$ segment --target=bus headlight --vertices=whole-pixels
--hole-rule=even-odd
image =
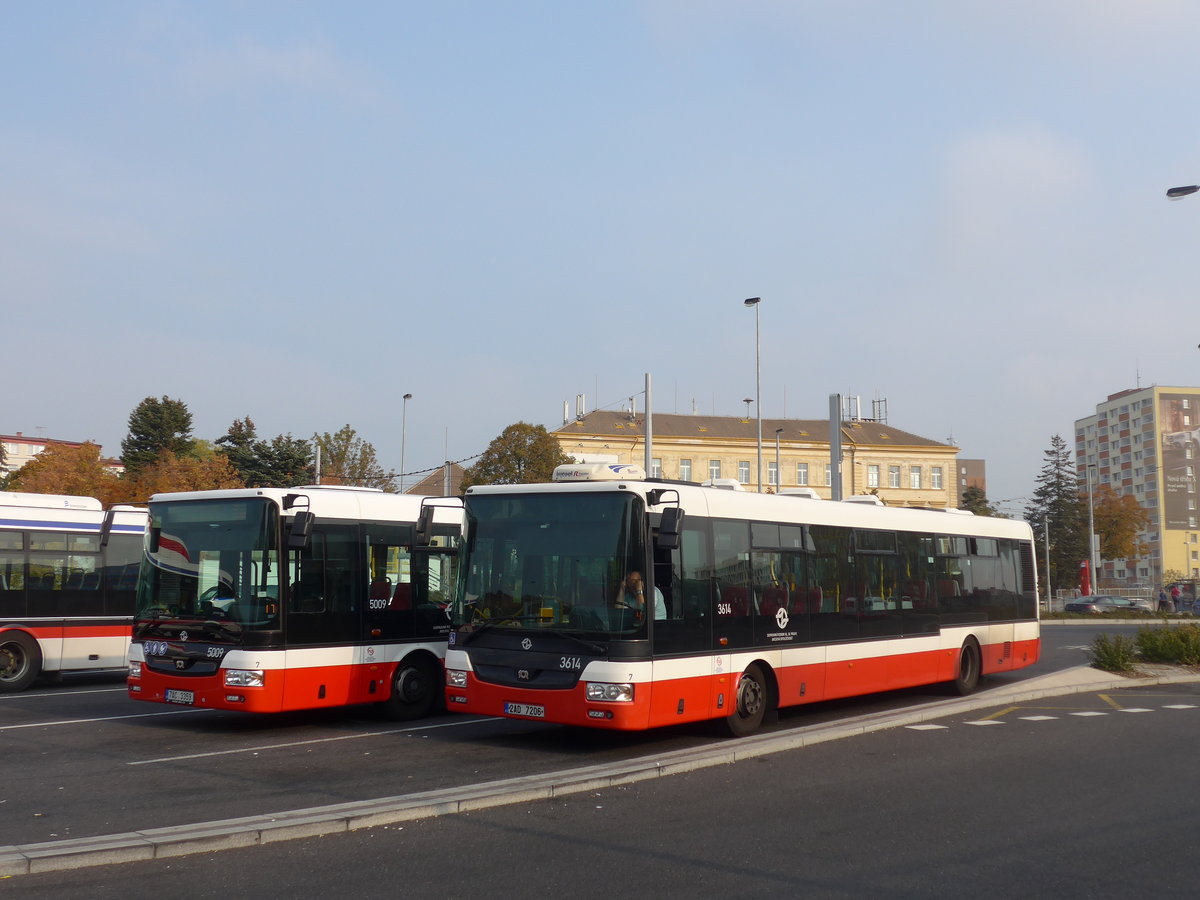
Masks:
[[[142,661],[129,661],[128,677],[135,678],[140,678],[142,674]]]
[[[465,689],[467,686],[467,672],[464,670],[446,669],[446,680],[447,686],[457,688]]]
[[[633,702],[634,684],[622,683],[587,683],[586,688],[586,696],[589,701],[620,702]]]
[[[224,685],[232,687],[262,687],[264,683],[264,672],[260,670],[250,670],[228,669],[224,671]]]

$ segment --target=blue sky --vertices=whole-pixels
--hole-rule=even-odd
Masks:
[[[1169,204],[1165,187],[1200,181],[1198,4],[1177,0],[731,2],[667,0],[589,2],[307,3],[303,2],[66,2],[4,5],[0,33],[0,282],[7,381],[0,430],[98,442],[117,454],[130,412],[143,397],[168,395],[188,403],[198,436],[213,439],[248,414],[264,436],[334,431],[347,422],[376,447],[385,468],[400,468],[402,394],[409,393],[405,468],[414,471],[474,455],[516,420],[557,426],[565,400],[615,407],[653,376],[656,411],[743,414],[754,391],[754,316],[741,299],[761,295],[763,415],[823,418],[832,392],[888,399],[890,423],[988,460],[989,495],[1015,511],[1031,492],[1047,445],[1110,393],[1142,384],[1198,385],[1200,196]]]

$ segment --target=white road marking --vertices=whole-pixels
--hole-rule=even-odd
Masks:
[[[163,712],[128,715],[68,720],[59,720],[16,725],[0,726],[0,731],[74,724],[88,724],[109,721],[191,713],[204,712],[209,712],[213,710],[201,709],[182,709]]]
[[[173,762],[244,753],[255,753],[263,751],[281,749],[336,742],[378,736],[383,736],[495,721],[491,718],[478,718],[432,725],[423,725],[379,731],[344,735],[340,736],[224,750],[135,761],[125,763],[132,766]]]
[[[1163,708],[1172,709],[1194,709],[1198,706],[1191,704],[1170,704],[1172,705],[1167,705]]]
[[[984,720],[968,721],[963,724],[978,726],[1001,725],[1006,723],[1000,720],[990,719],[988,720]]]
[[[1084,717],[1106,716],[1109,713],[1098,711],[1085,711],[1081,712],[1074,712],[1069,714],[1073,716]]]
[[[1128,713],[1143,713],[1155,711],[1147,708],[1123,708],[1118,711]]]
[[[82,694],[127,693],[127,687],[107,688],[89,690],[61,691],[56,692],[0,694],[0,701],[27,700],[34,700],[44,698],[80,695]]]
[[[948,729],[948,726],[932,724],[919,724],[917,725],[909,725],[905,727],[911,730],[916,730],[920,731],[925,730],[937,730]]]
[[[1032,721],[1036,722],[1056,720],[1058,717],[1056,716],[1036,715],[1034,716],[1025,716],[1021,718],[1027,721]]]

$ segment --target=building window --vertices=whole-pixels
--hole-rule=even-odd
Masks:
[[[943,489],[943,471],[941,467],[933,467],[931,471],[931,488],[937,490]]]
[[[901,475],[900,466],[895,465],[893,466],[889,466],[889,481],[888,486],[891,488],[900,488],[900,483]]]
[[[832,465],[830,462],[825,465],[825,482],[827,486],[832,486],[833,482]]]
[[[747,461],[739,461],[738,466],[738,480],[742,483],[747,485],[750,481],[750,463]]]
[[[691,459],[681,459],[679,465],[679,476],[681,480],[688,481],[692,481],[692,463]]]
[[[880,465],[872,464],[868,465],[867,478],[867,486],[870,488],[876,488],[880,486]]]
[[[709,479],[717,479],[721,477],[721,463],[719,459],[711,459],[709,462]]]
[[[651,468],[650,477],[659,478],[663,477],[662,462],[662,458],[652,458],[651,463]]]
[[[797,463],[797,484],[802,486],[809,485],[808,463]]]
[[[910,467],[910,489],[921,489],[921,479],[922,475],[920,467]]]
[[[773,460],[768,463],[768,484],[775,487],[778,487],[778,466]]]

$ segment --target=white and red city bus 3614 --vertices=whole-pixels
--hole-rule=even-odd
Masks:
[[[123,668],[129,643],[137,572],[147,511],[131,506],[116,506],[106,512],[97,499],[77,496],[0,492],[0,693],[25,690],[39,674],[56,675],[66,672]]]
[[[215,709],[272,712],[378,702],[397,718],[415,718],[431,712],[442,700],[442,663],[449,624],[447,613],[461,528],[461,509],[436,508],[429,542],[414,549],[414,530],[423,498],[360,488],[308,486],[159,494],[152,497],[130,650],[129,695],[136,699]]]
[[[552,484],[472,487],[464,496],[466,526],[446,661],[448,709],[613,729],[639,729],[722,717],[736,735],[751,733],[775,708],[936,682],[949,682],[962,692],[973,690],[980,676],[1036,663],[1040,648],[1032,533],[1023,522],[938,510],[885,508],[873,497],[839,502],[647,479],[639,466],[559,466]]]

